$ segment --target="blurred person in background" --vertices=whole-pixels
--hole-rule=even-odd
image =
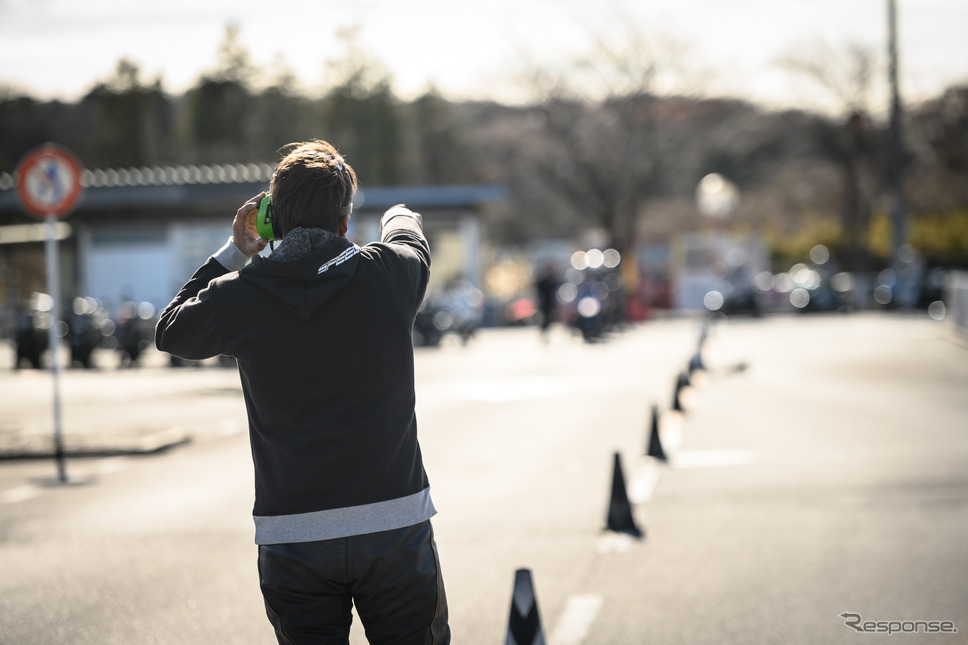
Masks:
[[[156,330],[156,347],[177,356],[197,360],[223,354],[237,358],[248,415],[256,484],[254,514],[260,581],[267,613],[280,644],[348,643],[353,602],[370,643],[450,643],[447,603],[430,519],[435,512],[416,434],[412,325],[429,281],[430,253],[419,215],[400,205],[389,209],[381,219],[381,242],[358,247],[345,238],[357,182],[355,173],[330,143],[314,141],[291,145],[273,174],[268,193],[275,238],[283,240],[268,257],[260,256],[268,241],[259,237],[257,219],[264,192],[245,203],[236,213],[231,239],[196,272],[160,316]]]
[[[546,335],[551,325],[557,318],[558,303],[557,298],[557,293],[560,283],[553,264],[549,262],[543,265],[539,271],[535,285],[540,315],[540,327],[542,334]]]

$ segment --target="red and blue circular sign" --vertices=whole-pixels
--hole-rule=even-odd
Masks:
[[[17,167],[17,193],[24,208],[35,215],[43,217],[60,217],[69,213],[77,205],[82,193],[81,179],[83,167],[75,155],[64,147],[50,143],[43,145],[24,156]]]

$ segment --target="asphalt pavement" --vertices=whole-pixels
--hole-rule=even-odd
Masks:
[[[123,367],[118,353],[105,349],[96,350],[92,369],[68,366],[66,346],[61,353],[61,368],[56,389],[60,400],[61,445],[67,457],[151,454],[188,442],[202,429],[223,424],[226,417],[234,417],[241,397],[235,367],[219,368],[217,360],[196,363],[189,367],[171,368],[167,355],[150,348],[143,353],[137,366]],[[0,460],[49,457],[55,456],[55,380],[46,361],[43,369],[11,369],[14,363],[13,345],[0,342],[0,387],[4,393],[0,421]],[[190,410],[183,406],[187,397],[192,399]]]
[[[679,394],[684,410],[672,410],[677,378],[700,345],[701,323],[690,319],[651,321],[591,345],[559,329],[544,343],[535,329],[484,330],[466,346],[453,342],[416,353],[418,416],[423,450],[440,515],[434,519],[456,643],[502,643],[508,631],[516,570],[527,569],[545,640],[553,645],[832,643],[968,643],[968,339],[951,325],[913,313],[731,319],[712,326],[701,353],[705,366]],[[172,369],[156,354],[142,368],[120,369],[104,354],[96,370],[65,370],[61,376],[70,486],[57,485],[49,453],[51,381],[48,372],[0,370],[0,431],[7,457],[0,467],[0,643],[270,643],[273,639],[259,602],[249,519],[251,487],[242,399],[235,370],[212,366]],[[607,528],[617,459],[622,466],[625,510],[642,537]],[[668,462],[647,456],[653,405],[659,413],[659,434]],[[356,625],[352,643],[366,642]]]

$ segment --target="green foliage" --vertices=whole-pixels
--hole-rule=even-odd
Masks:
[[[197,161],[204,163],[239,161],[238,154],[233,152],[245,147],[246,127],[246,118],[249,112],[250,96],[247,89],[237,81],[227,80],[203,79],[199,85],[187,94],[188,116],[188,134],[198,156]]]
[[[397,103],[388,83],[382,82],[370,88],[364,88],[355,84],[359,79],[355,76],[331,91],[322,101],[320,113],[321,131],[326,134],[322,137],[332,142],[345,154],[361,179],[365,178],[367,183],[392,185],[401,182],[400,161],[402,154],[402,121]]]
[[[217,50],[217,65],[214,71],[206,76],[213,80],[232,83],[246,87],[250,85],[255,71],[250,61],[249,52],[241,41],[239,27],[234,24],[229,24],[226,29],[225,35]]]
[[[172,122],[172,112],[158,82],[151,86],[141,84],[139,67],[129,59],[123,58],[118,62],[114,76],[96,85],[84,99],[94,115],[98,136],[94,141],[95,149],[88,151],[94,158],[108,160],[118,167],[133,167],[157,163],[171,132]]]
[[[47,123],[45,106],[32,98],[20,96],[10,96],[0,101],[0,172],[13,172],[21,155],[34,145],[47,139]]]
[[[922,255],[930,266],[961,267],[968,266],[968,209],[943,214],[915,215],[911,217],[908,243]],[[827,246],[834,257],[843,260],[851,251],[847,246],[840,223],[834,220],[808,216],[805,222],[795,234],[781,234],[776,231],[767,231],[766,238],[771,250],[774,268],[780,271],[796,262],[804,261],[813,247],[819,243]],[[875,266],[883,266],[890,263],[893,252],[891,222],[888,214],[880,212],[873,215],[862,241],[865,253],[872,259]]]
[[[465,133],[456,123],[452,107],[434,88],[411,103],[409,121],[415,146],[421,162],[419,169],[410,169],[417,183],[434,185],[453,184],[473,182],[478,175],[474,154]]]
[[[333,143],[346,157],[353,166],[361,181],[373,185],[395,185],[402,182],[404,122],[401,106],[392,88],[392,79],[380,63],[369,57],[358,42],[356,29],[347,29],[337,34],[344,44],[343,55],[326,63],[330,71],[331,86],[318,105],[317,136]]]
[[[949,265],[968,266],[968,209],[941,215],[937,214],[915,218],[910,243],[937,264]]]
[[[274,86],[253,97],[253,111],[257,116],[254,120],[258,125],[253,128],[252,156],[248,159],[261,159],[289,143],[310,139],[316,136],[315,128],[310,126],[310,106],[308,100],[292,93],[285,86]]]
[[[362,181],[371,184],[394,185],[402,182],[403,136],[404,126],[401,108],[392,88],[392,81],[388,73],[376,62],[370,59],[358,44],[355,31],[349,30],[339,34],[346,47],[343,56],[328,63],[333,80],[332,86],[320,103],[319,118],[323,138],[328,140],[344,153]]]
[[[933,266],[960,267],[968,267],[968,210],[959,210],[948,213],[916,215],[911,218],[908,243],[924,257],[928,264]],[[884,213],[878,213],[873,217],[868,234],[868,244],[872,251],[887,262],[892,255],[890,217]]]
[[[816,245],[821,244],[827,246],[835,257],[845,254],[844,243],[844,238],[841,226],[837,221],[814,214],[807,214],[801,227],[793,234],[783,234],[776,230],[768,230],[765,234],[766,240],[771,252],[771,260],[774,269],[780,271],[785,270],[795,263],[804,261],[809,255],[809,251]]]

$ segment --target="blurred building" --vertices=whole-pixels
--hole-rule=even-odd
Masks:
[[[266,189],[274,166],[261,164],[128,169],[84,170],[85,192],[76,210],[58,224],[62,298],[93,297],[111,308],[126,300],[145,301],[162,308],[197,267],[231,235],[232,216],[244,200]],[[435,253],[431,289],[442,288],[450,279],[463,278],[480,285],[482,280],[481,249],[488,212],[506,202],[506,189],[497,185],[365,188],[357,194],[348,236],[360,245],[379,239],[379,217],[389,207],[400,202],[423,214],[426,232]],[[17,199],[14,176],[0,174],[0,307],[15,308],[33,291],[44,291],[44,224],[24,211]]]
[[[737,237],[710,231],[711,232],[682,234],[676,238],[669,261],[671,275],[673,304],[680,310],[691,311],[719,310],[723,308],[755,309],[754,279],[758,274],[769,270],[769,254],[765,242],[758,236]],[[710,298],[716,298],[719,302],[711,302]]]

